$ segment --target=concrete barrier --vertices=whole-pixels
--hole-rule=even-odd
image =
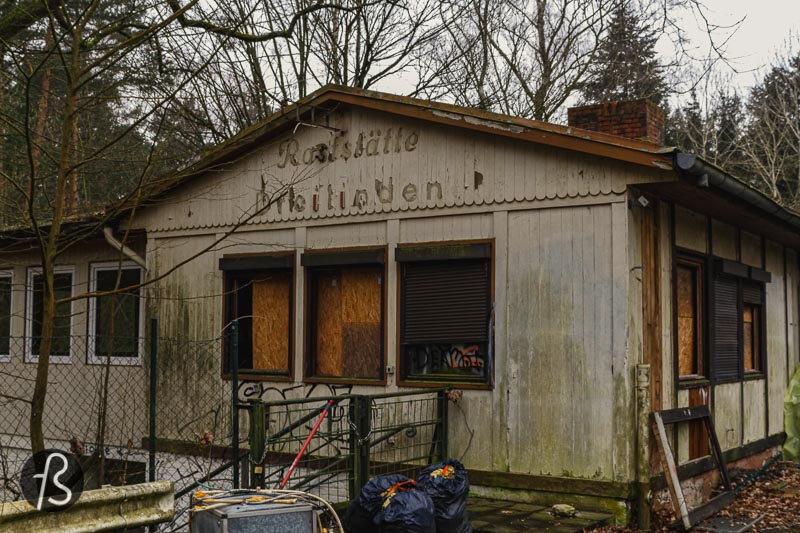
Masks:
[[[0,505],[0,531],[48,533],[53,532],[72,532],[76,533],[110,531],[156,524],[171,520],[174,514],[174,487],[171,481],[155,481],[157,482],[117,487],[109,487],[83,492],[74,505],[60,512],[41,512],[26,501],[16,501]]]

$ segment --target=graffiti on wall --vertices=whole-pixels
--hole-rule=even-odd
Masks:
[[[477,344],[427,344],[423,345],[406,346],[405,351],[410,363],[410,375],[437,374],[442,373],[449,374],[461,374],[485,376],[487,367],[485,352],[485,345]]]

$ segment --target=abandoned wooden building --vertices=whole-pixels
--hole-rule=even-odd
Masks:
[[[380,93],[327,86],[202,156],[137,210],[126,252],[132,258],[123,274],[132,280],[162,278],[145,289],[130,332],[143,337],[146,318],[158,317],[161,336],[188,340],[218,337],[229,322],[239,317],[241,397],[305,396],[312,387],[377,392],[446,385],[464,391],[459,414],[449,418],[450,454],[464,459],[475,494],[546,503],[562,502],[611,511],[626,520],[640,491],[664,486],[645,423],[650,410],[708,404],[727,459],[754,461],[772,454],[783,440],[783,393],[798,358],[798,260],[800,219],[737,178],[699,158],[662,145],[663,113],[647,102],[607,104],[570,110],[568,127]],[[35,253],[4,252],[0,257],[10,310],[9,336],[28,336],[38,274]],[[102,237],[63,255],[58,275],[67,293],[76,286],[101,287],[120,252]],[[184,375],[182,387],[162,392],[190,418],[197,375],[223,381],[230,378],[222,346],[214,366],[196,367],[165,359],[158,372]],[[684,474],[697,476],[712,469],[703,431],[694,427],[676,432],[674,445]],[[93,301],[76,300],[68,327],[73,334],[94,335],[100,326]],[[29,343],[0,357],[0,368],[30,373],[36,347]],[[147,367],[144,342],[124,352],[116,362],[137,371]],[[97,361],[91,343],[86,353],[64,351],[58,363],[90,366]]]

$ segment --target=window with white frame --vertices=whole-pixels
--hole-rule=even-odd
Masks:
[[[53,277],[54,295],[57,303],[55,307],[53,335],[50,357],[51,362],[58,363],[65,363],[70,361],[72,349],[73,316],[72,302],[57,302],[61,300],[70,298],[73,294],[74,271],[72,267],[58,267],[54,270]],[[26,340],[25,361],[30,362],[35,362],[40,352],[44,311],[45,279],[40,268],[30,268],[28,271],[26,289]]]
[[[0,270],[0,362],[5,362],[10,361],[11,341],[12,287],[13,279],[11,271],[6,271]]]
[[[132,365],[140,363],[143,344],[144,310],[141,299],[141,290],[138,286],[142,281],[142,269],[134,263],[109,262],[91,265],[90,291],[102,294],[89,299],[89,345],[88,362],[95,364],[110,362],[111,364]],[[107,292],[112,294],[101,295]]]

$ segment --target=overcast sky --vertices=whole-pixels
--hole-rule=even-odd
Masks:
[[[775,53],[793,32],[796,39],[800,37],[800,0],[705,0],[710,19],[720,24],[731,24],[743,17],[746,17],[728,43],[728,55],[735,60],[735,65],[742,72],[736,76],[736,80],[743,89],[752,86],[757,74],[749,71],[762,69],[770,63]],[[693,30],[697,37],[697,41],[705,43],[696,22],[687,20],[687,30]]]

